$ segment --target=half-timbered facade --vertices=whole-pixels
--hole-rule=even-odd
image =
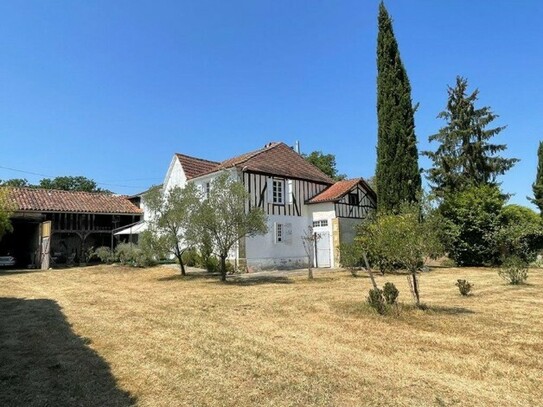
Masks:
[[[375,193],[362,178],[336,182],[307,161],[285,143],[270,143],[261,149],[232,158],[219,163],[179,154],[174,155],[163,184],[166,191],[176,186],[183,187],[189,182],[194,182],[204,194],[211,186],[213,179],[224,170],[243,183],[249,195],[247,210],[262,208],[268,217],[268,231],[267,235],[245,238],[232,255],[234,261],[251,269],[292,268],[307,266],[308,259],[302,243],[302,235],[311,227],[320,235],[314,262],[318,267],[335,267],[339,265],[339,244],[354,237],[355,226],[375,208],[376,200]]]
[[[12,233],[6,234],[0,242],[0,254],[9,253],[16,258],[18,267],[37,267],[48,268],[56,265],[86,262],[90,248],[113,245],[117,242],[113,235],[115,230],[139,221],[144,212],[125,197],[102,193],[79,192],[33,188],[9,188],[7,205],[13,210],[11,221],[14,229]]]

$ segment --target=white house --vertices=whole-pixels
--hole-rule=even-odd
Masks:
[[[249,195],[247,209],[262,208],[268,216],[268,234],[243,239],[232,255],[239,265],[245,265],[250,269],[269,269],[302,267],[307,265],[307,257],[301,238],[311,225],[321,237],[318,241],[314,264],[319,267],[339,267],[339,243],[352,241],[355,233],[355,226],[376,207],[376,194],[362,178],[336,182],[307,161],[290,147],[283,143],[269,143],[263,148],[220,162],[211,161],[179,154],[173,156],[162,187],[166,192],[175,186],[184,187],[189,182],[193,182],[204,192],[210,188],[212,179],[225,170],[244,184]]]

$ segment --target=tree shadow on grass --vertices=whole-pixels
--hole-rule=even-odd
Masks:
[[[226,283],[219,281],[219,283],[229,285],[246,286],[250,286],[270,284],[292,284],[294,281],[285,276],[278,276],[267,275],[263,276],[256,276],[244,277],[234,276],[228,277]]]
[[[44,272],[44,270],[40,269],[0,269],[0,277],[21,274],[27,274],[40,272]]]
[[[165,277],[158,278],[158,281],[180,281],[203,280],[208,280],[213,279],[215,280],[220,279],[220,273],[212,273],[208,272],[196,273],[190,273],[190,272],[183,276],[180,274],[173,275]]]
[[[79,337],[74,333],[57,303],[48,299],[30,300],[14,298],[0,298],[0,406],[133,406],[137,400],[127,392],[119,388],[107,362],[88,346],[90,339]]]
[[[461,307],[447,306],[435,305],[431,305],[421,304],[420,308],[415,305],[410,305],[408,306],[404,305],[404,307],[408,307],[412,309],[420,309],[424,311],[429,314],[451,315],[472,314],[476,313],[472,310],[467,308]]]

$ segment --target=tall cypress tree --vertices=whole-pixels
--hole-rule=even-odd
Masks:
[[[439,196],[462,191],[471,186],[498,185],[496,178],[511,168],[519,160],[514,158],[504,158],[496,154],[508,148],[505,144],[491,144],[490,139],[502,131],[506,126],[487,129],[488,125],[498,117],[489,107],[476,108],[475,104],[478,99],[478,89],[468,95],[467,90],[468,84],[467,79],[457,76],[455,87],[448,87],[448,100],[446,109],[437,116],[446,120],[446,126],[440,129],[438,133],[429,137],[429,142],[438,142],[439,146],[434,152],[430,151],[423,152],[433,161],[433,167],[428,170],[428,178],[434,192]]]
[[[397,42],[394,35],[391,19],[382,1],[379,5],[377,51],[377,102],[378,124],[376,182],[379,210],[388,211],[396,211],[403,202],[416,202],[421,189],[421,180],[415,131],[414,115],[415,109],[412,104],[410,83],[405,69],[401,60]]]
[[[538,149],[538,163],[537,170],[536,179],[532,186],[532,189],[534,194],[534,198],[530,199],[532,203],[536,205],[539,208],[541,216],[543,216],[543,141],[540,141]]]

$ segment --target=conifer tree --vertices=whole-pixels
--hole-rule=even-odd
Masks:
[[[529,200],[538,207],[542,216],[543,216],[543,141],[540,141],[538,149],[538,163],[537,170],[536,179],[532,186],[533,194],[534,192],[534,197]]]
[[[418,161],[418,152],[416,142],[414,116],[415,109],[412,104],[410,83],[405,69],[401,60],[397,42],[394,35],[391,19],[382,1],[379,7],[378,25],[379,29],[377,44],[377,66],[378,70],[377,87],[378,136],[377,147],[376,187],[378,198],[378,206],[380,211],[398,211],[402,203],[417,201],[421,188],[421,179]]]
[[[502,131],[506,126],[487,129],[488,125],[499,116],[486,107],[478,108],[474,105],[478,99],[478,89],[468,95],[467,90],[468,84],[467,79],[457,76],[455,88],[448,86],[448,100],[446,110],[440,113],[437,117],[446,120],[446,125],[436,134],[429,137],[429,141],[440,143],[436,151],[427,151],[423,152],[433,161],[433,167],[426,172],[433,191],[439,196],[462,191],[471,186],[498,185],[496,178],[511,168],[519,160],[512,158],[504,158],[496,154],[507,149],[505,144],[490,144],[490,139]]]

